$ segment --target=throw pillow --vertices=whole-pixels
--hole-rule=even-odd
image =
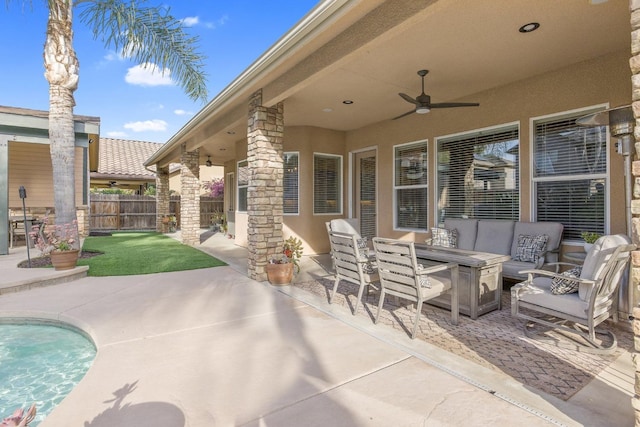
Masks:
[[[368,258],[368,241],[367,237],[363,237],[356,240],[357,247],[358,253],[360,257]]]
[[[421,275],[418,276],[420,286],[426,288],[431,288],[431,285],[429,280],[429,276]],[[417,267],[417,271],[419,272],[425,268],[422,264],[418,264]]]
[[[579,288],[579,282],[573,280],[563,279],[559,277],[554,277],[551,284],[550,289],[553,295],[559,295],[571,293],[578,292]],[[575,279],[579,278],[581,273],[582,267],[578,266],[571,269],[560,274],[566,277]]]
[[[518,244],[515,255],[514,261],[529,262],[537,263],[539,259],[544,253],[546,250],[548,235],[518,235]]]
[[[449,229],[433,227],[431,229],[432,237],[431,244],[435,246],[440,246],[444,247],[457,248],[457,229]]]

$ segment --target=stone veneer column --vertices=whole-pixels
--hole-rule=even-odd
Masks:
[[[181,190],[180,213],[180,224],[182,243],[193,246],[200,243],[199,238],[198,231],[200,227],[200,200],[199,196],[200,192],[199,171],[199,150],[187,151],[185,143],[181,148]]]
[[[169,167],[157,167],[156,174],[156,231],[161,232],[167,232],[163,228],[162,220],[163,216],[170,214],[170,202],[169,179]]]
[[[249,277],[258,281],[266,281],[266,264],[271,257],[282,252],[283,236],[282,232],[283,212],[283,137],[284,133],[283,104],[279,103],[275,106],[269,108],[262,106],[262,90],[253,93],[249,104],[248,127],[247,135],[248,141],[247,157],[249,173],[248,200],[248,269]]]
[[[640,141],[640,0],[630,0],[631,24],[631,53],[630,66],[632,74],[632,102],[634,116],[636,120],[634,131],[635,141]],[[636,142],[632,155],[632,171],[625,171],[633,174],[634,188],[631,202],[632,218],[632,224],[631,239],[636,246],[640,246],[640,162],[637,156],[640,151],[640,144]],[[631,401],[635,412],[635,426],[640,427],[640,307],[632,307],[633,314],[634,347],[633,362],[635,369],[635,375],[634,396]],[[632,251],[629,286],[633,286],[635,292],[639,292],[640,280],[640,251]]]

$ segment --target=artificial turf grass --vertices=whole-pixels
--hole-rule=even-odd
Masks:
[[[88,276],[114,276],[135,275],[187,270],[223,266],[227,264],[203,252],[157,232],[118,232],[108,236],[90,236],[85,239],[83,245],[83,250],[102,252],[100,255],[84,259],[79,259],[77,264],[89,266]]]

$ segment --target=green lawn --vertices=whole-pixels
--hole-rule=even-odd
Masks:
[[[83,251],[101,252],[103,254],[89,258],[82,258],[78,260],[78,265],[86,265],[90,266],[88,276],[113,276],[134,275],[189,270],[227,265],[225,263],[197,249],[182,244],[174,239],[155,232],[117,232],[111,236],[87,237],[83,245]]]

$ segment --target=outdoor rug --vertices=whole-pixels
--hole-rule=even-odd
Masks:
[[[587,384],[624,351],[633,348],[633,336],[631,332],[614,327],[618,342],[618,348],[613,354],[607,355],[590,354],[548,344],[525,337],[523,330],[524,321],[512,317],[510,311],[510,291],[504,291],[502,297],[502,309],[485,314],[474,320],[460,314],[459,325],[453,326],[450,322],[450,312],[427,304],[423,308],[416,337],[440,348],[491,369],[503,372],[527,386],[540,390],[563,400],[567,400]],[[405,306],[396,306],[392,297],[386,299],[379,321],[409,336],[412,329],[415,312]],[[351,312],[355,304],[358,287],[342,280],[333,302],[333,306],[343,306],[346,311]],[[328,301],[334,282],[331,278],[292,284],[298,288],[303,289]],[[363,298],[364,304],[360,304],[357,315],[369,317],[373,321],[377,310],[378,294],[373,292]],[[605,321],[604,328],[612,328]],[[400,304],[407,301],[399,300]]]

